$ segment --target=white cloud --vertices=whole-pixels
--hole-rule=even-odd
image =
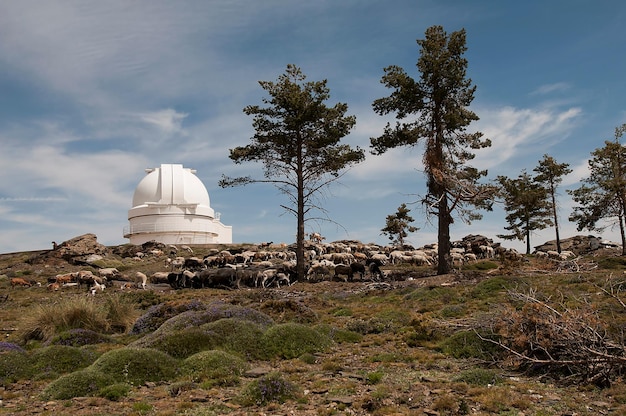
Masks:
[[[491,139],[492,147],[478,150],[474,165],[479,168],[494,168],[515,166],[528,155],[536,155],[537,161],[556,143],[562,141],[571,133],[575,126],[575,122],[582,112],[580,108],[571,108],[564,111],[537,108],[519,109],[508,106],[501,109],[481,109],[477,112],[481,118],[475,125],[478,131],[482,131],[485,137]]]
[[[142,113],[138,114],[139,118],[146,123],[157,127],[164,132],[169,134],[174,133],[183,133],[182,124],[183,121],[189,114],[180,113],[173,109],[165,109],[159,111],[148,113]]]
[[[562,92],[566,91],[570,89],[570,85],[566,83],[562,82],[557,82],[559,83],[547,84],[543,85],[536,89],[537,90],[532,91],[530,95],[544,95],[556,92]]]

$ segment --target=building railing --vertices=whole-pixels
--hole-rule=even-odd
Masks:
[[[125,226],[123,229],[123,235],[126,239],[131,235],[135,234],[146,233],[175,232],[200,232],[216,234],[214,229],[211,224],[187,223],[173,222],[171,223],[141,224]]]

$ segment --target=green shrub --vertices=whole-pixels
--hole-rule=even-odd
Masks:
[[[414,318],[410,324],[410,329],[403,334],[403,340],[411,347],[417,347],[421,346],[426,342],[436,341],[441,336],[435,323],[427,318],[422,317],[420,318]]]
[[[146,313],[138,318],[129,332],[135,335],[148,333],[156,330],[165,322],[171,318],[183,312],[191,310],[204,310],[208,307],[203,303],[195,299],[185,303],[180,303],[172,301],[163,303],[150,307]]]
[[[222,319],[229,318],[253,322],[263,327],[271,325],[273,321],[268,315],[250,308],[219,302],[206,305],[197,301],[193,301],[181,306],[175,307],[171,305],[165,307],[159,306],[151,309],[144,315],[138,319],[130,333],[140,334],[152,331],[156,334],[163,333],[169,333],[173,331],[179,331],[188,328],[195,327]],[[154,328],[157,323],[159,324],[158,328]],[[164,321],[165,316],[170,316]]]
[[[305,353],[299,357],[300,361],[301,361],[307,364],[314,364],[317,362],[317,358],[313,354],[309,353]]]
[[[365,379],[367,383],[368,384],[372,385],[377,384],[381,382],[384,375],[382,372],[378,371],[373,371],[375,372],[371,372],[367,373]]]
[[[277,357],[288,359],[296,358],[305,353],[314,353],[323,351],[333,343],[330,338],[315,330],[304,325],[295,323],[286,323],[271,326],[263,335],[260,341],[260,349],[266,358]]]
[[[479,299],[483,299],[492,297],[500,295],[503,292],[509,287],[511,287],[513,280],[507,279],[503,277],[492,277],[482,281],[475,285],[471,293],[472,296]]]
[[[452,335],[441,342],[438,347],[442,352],[455,358],[475,358],[487,360],[492,359],[502,353],[501,349],[491,342],[481,340],[475,332],[471,331],[460,331]]]
[[[59,333],[56,335],[47,342],[47,344],[54,345],[72,346],[77,347],[102,343],[112,343],[114,342],[112,337],[108,335],[99,333],[88,329],[77,328]]]
[[[175,358],[184,358],[201,351],[212,348],[216,345],[215,334],[212,333],[202,328],[194,327],[168,333],[150,334],[128,345],[133,348],[153,348],[162,351]]]
[[[27,353],[23,351],[9,351],[0,353],[0,386],[5,386],[19,380],[32,378],[34,373]]]
[[[73,372],[91,365],[98,356],[92,351],[75,347],[59,345],[54,345],[34,350],[29,354],[30,364],[38,378],[46,378],[55,377],[60,374]]]
[[[97,392],[97,396],[105,398],[111,401],[117,401],[122,398],[127,396],[131,389],[130,385],[126,383],[115,383],[102,388]]]
[[[153,348],[163,351],[176,358],[185,358],[200,351],[218,348],[239,353],[252,358],[257,358],[261,355],[257,344],[262,335],[263,331],[259,325],[250,321],[232,318],[228,319],[222,319],[204,324],[179,330],[173,330],[168,332],[161,330],[156,331],[130,344],[131,347],[140,348]]]
[[[296,398],[298,393],[296,386],[289,381],[283,378],[280,374],[275,372],[262,377],[246,385],[241,394],[238,401],[245,406],[260,405],[265,405],[272,402],[284,403],[287,400]]]
[[[332,327],[326,324],[316,325],[314,329],[328,337],[333,341],[339,343],[355,343],[360,342],[363,338],[362,334],[350,330]]]
[[[248,367],[247,362],[236,356],[220,350],[209,350],[200,352],[191,356],[184,360],[182,367],[183,374],[190,376],[194,382],[206,382],[210,385],[231,385],[236,383],[238,379]]]
[[[42,393],[43,400],[56,400],[71,399],[75,397],[94,396],[103,388],[114,383],[113,377],[95,370],[88,368],[64,375],[53,381],[46,386]]]
[[[235,352],[248,358],[262,358],[262,353],[259,349],[259,341],[263,335],[263,327],[254,321],[244,320],[237,318],[231,318],[229,319],[222,319],[203,325],[202,328],[214,335],[213,341],[215,346],[227,351]]]
[[[111,377],[117,382],[124,382],[134,385],[139,385],[149,381],[155,382],[167,380],[175,377],[179,374],[178,361],[164,352],[154,349],[147,348],[143,349],[135,348],[120,348],[105,353],[92,364],[91,368]]]
[[[473,368],[475,369],[466,370],[460,373],[453,381],[460,382],[464,382],[472,385],[479,386],[484,386],[497,384],[501,382],[502,380],[501,376],[495,372],[491,370],[478,368]]]

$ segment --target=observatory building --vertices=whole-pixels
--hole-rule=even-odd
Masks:
[[[124,238],[129,238],[131,244],[140,245],[149,241],[156,241],[166,244],[232,244],[232,226],[223,225],[220,221],[220,214],[211,209],[208,191],[192,169],[186,168],[179,164],[163,164],[157,168],[146,169],[147,174],[140,182],[134,192],[132,206],[128,213],[129,226],[124,228]]]

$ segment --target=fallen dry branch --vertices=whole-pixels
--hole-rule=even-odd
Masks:
[[[512,362],[520,368],[533,373],[542,373],[553,378],[573,382],[591,383],[605,388],[626,372],[626,347],[619,336],[609,330],[607,323],[602,320],[595,306],[583,300],[575,307],[567,307],[564,301],[555,301],[549,298],[543,300],[534,289],[526,292],[510,291],[509,296],[518,306],[508,305],[487,325],[474,331],[482,341],[497,345],[509,354]],[[615,298],[622,307],[626,304],[620,297],[620,289],[614,287],[604,288],[603,293]]]

